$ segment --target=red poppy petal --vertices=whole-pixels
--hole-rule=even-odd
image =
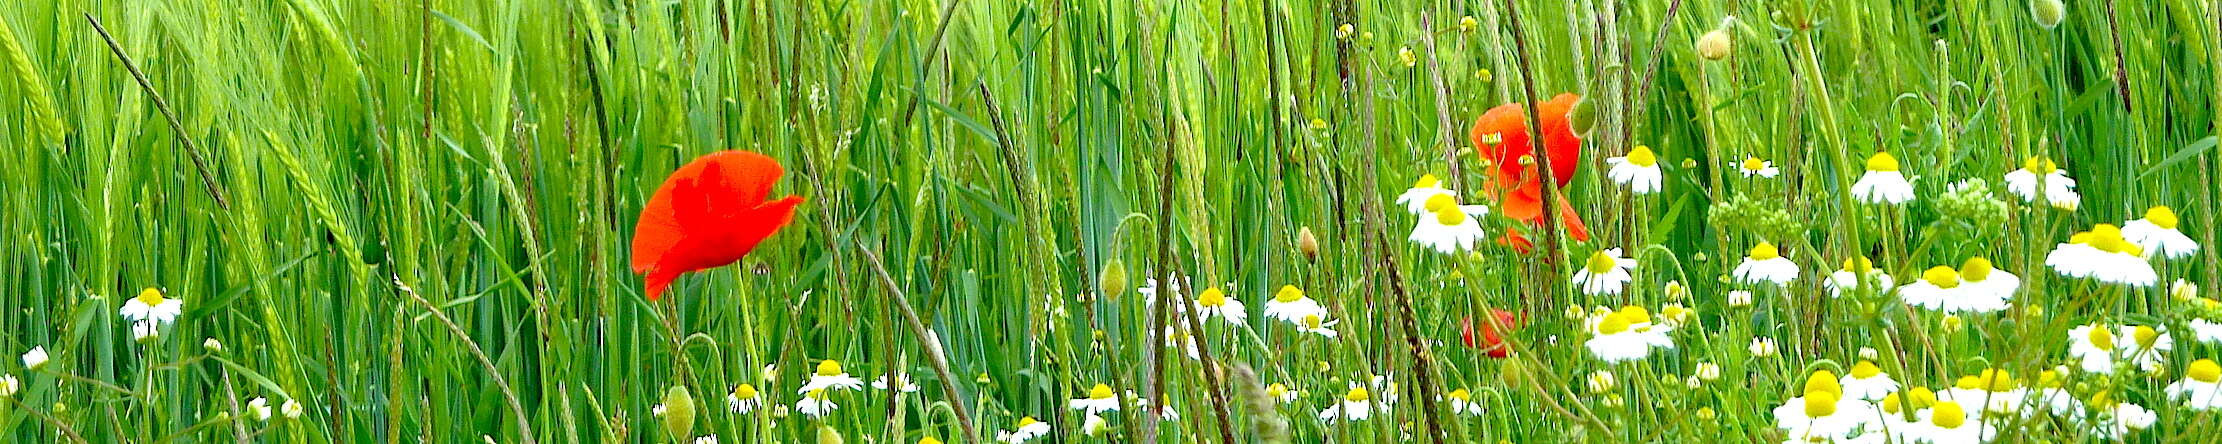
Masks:
[[[644,207],[634,232],[632,270],[645,275],[648,298],[657,299],[680,274],[734,263],[753,250],[762,240],[790,222],[795,206],[804,200],[793,195],[771,203],[762,201],[784,171],[777,162],[761,154],[736,150],[709,154],[689,162],[667,177]]]

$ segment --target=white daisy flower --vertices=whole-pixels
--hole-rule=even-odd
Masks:
[[[2122,335],[2129,337],[2132,341],[2120,342],[2116,351],[2117,356],[2139,369],[2150,372],[2162,369],[2167,359],[2167,352],[2173,349],[2173,342],[2170,335],[2152,326],[2126,326],[2120,326]]]
[[[157,324],[151,321],[140,321],[133,323],[132,329],[135,341],[145,343],[153,340],[159,338],[160,332]]]
[[[1465,389],[1457,389],[1444,396],[1449,402],[1454,414],[1463,414],[1473,416],[1480,416],[1483,412],[1483,406],[1479,403],[1473,400],[1471,392]]]
[[[297,419],[305,414],[305,406],[296,400],[288,399],[280,405],[279,412],[282,417],[289,419]]]
[[[1964,290],[1962,296],[1968,301],[1966,305],[1970,311],[1983,312],[2002,310],[2018,290],[2020,282],[2018,277],[2008,272],[1996,269],[1991,261],[1983,257],[1972,257],[1964,261],[1959,271],[1960,287]]]
[[[1378,404],[1371,399],[1370,391],[1363,386],[1354,384],[1339,402],[1321,411],[1317,416],[1321,420],[1330,423],[1340,420],[1353,421],[1362,421],[1374,414],[1376,409],[1386,410],[1386,404]]]
[[[872,389],[884,391],[890,389],[889,381],[892,380],[896,389],[904,393],[911,393],[916,392],[919,388],[906,373],[889,373],[877,378],[871,382]]]
[[[2136,244],[2127,241],[2119,228],[2109,224],[2098,224],[2090,231],[2075,233],[2068,242],[2060,244],[2047,256],[2046,263],[2058,273],[2070,277],[2095,279],[2103,282],[2123,284],[2138,287],[2153,285],[2159,278],[2150,263],[2143,258],[2144,249]]]
[[[1266,397],[1274,400],[1278,403],[1284,403],[1294,402],[1298,397],[1298,393],[1281,383],[1274,383],[1265,388]]]
[[[1242,302],[1216,287],[1205,289],[1197,298],[1195,303],[1202,318],[1207,319],[1216,317],[1222,318],[1235,325],[1244,325],[1247,318],[1247,312]]]
[[[1657,192],[1662,188],[1663,176],[1657,162],[1657,156],[1647,145],[1639,145],[1629,151],[1626,156],[1607,158],[1607,162],[1611,167],[1608,174],[1613,182],[1629,186],[1632,192],[1638,194],[1648,194]]]
[[[1599,359],[1606,362],[1619,362],[1642,359],[1648,356],[1653,348],[1673,348],[1673,343],[1668,334],[1674,327],[1654,324],[1648,312],[1641,307],[1629,305],[1618,311],[1608,311],[1602,308],[1586,321],[1592,337],[1584,345]]]
[[[2191,300],[2198,297],[2199,289],[2199,285],[2180,278],[2174,280],[2169,287],[2168,292],[2172,299],[2183,300]]]
[[[714,435],[706,435],[698,437],[692,441],[695,444],[719,444],[719,439]]]
[[[1324,308],[1315,301],[1307,297],[1303,291],[1291,285],[1285,285],[1278,290],[1273,298],[1265,303],[1264,316],[1292,323],[1301,323],[1305,316],[1322,316],[1326,314]]]
[[[1740,172],[1745,178],[1756,176],[1764,178],[1773,178],[1779,175],[1780,171],[1770,161],[1766,161],[1757,157],[1748,157],[1738,165]]]
[[[1413,186],[1398,197],[1396,203],[1406,206],[1409,212],[1415,215],[1424,216],[1432,213],[1429,204],[1429,200],[1439,195],[1454,199],[1456,198],[1456,191],[1442,187],[1441,182],[1437,177],[1431,174],[1423,174]]]
[[[1618,248],[1609,248],[1594,253],[1585,261],[1585,266],[1573,276],[1573,281],[1583,293],[1593,295],[1611,295],[1621,293],[1625,285],[1632,277],[1628,270],[1637,266],[1637,260],[1620,257],[1622,250]]]
[[[1843,268],[1831,274],[1825,283],[1833,297],[1841,297],[1846,291],[1856,291],[1863,283],[1869,289],[1879,293],[1888,292],[1895,284],[1893,277],[1879,269],[1874,268],[1871,260],[1864,256],[1845,259]]]
[[[182,301],[174,299],[165,298],[159,290],[150,287],[143,290],[135,297],[126,301],[120,311],[120,315],[127,320],[134,321],[150,321],[159,324],[166,324],[174,321],[182,312]]]
[[[1699,378],[1704,381],[1713,381],[1718,380],[1721,376],[1721,368],[1718,364],[1710,362],[1702,362],[1696,365],[1692,375]]]
[[[729,411],[738,414],[747,413],[761,406],[762,402],[759,392],[753,385],[744,383],[737,386],[727,395]]]
[[[1958,271],[1949,266],[1935,266],[1923,272],[1921,278],[1899,288],[1898,292],[1902,300],[1909,305],[1932,310],[1945,311],[1963,308],[1963,295],[1968,291],[1962,288]]]
[[[2087,372],[2111,374],[2115,368],[2114,351],[2118,346],[2114,328],[2096,324],[2086,324],[2072,329],[2068,332],[2069,338],[2069,356],[2079,360],[2081,369]]]
[[[1871,361],[1861,360],[1840,381],[1845,398],[1866,401],[1878,401],[1899,390],[1899,384]]]
[[[1475,205],[1458,205],[1450,195],[1440,194],[1429,199],[1426,208],[1430,213],[1419,218],[1407,239],[1442,253],[1449,254],[1474,250],[1486,235],[1475,217],[1488,214],[1487,206]]]
[[[1107,421],[1102,417],[1093,413],[1087,413],[1083,421],[1082,430],[1085,435],[1090,436],[1099,436],[1104,432],[1109,430]]]
[[[2009,191],[2023,198],[2026,203],[2038,201],[2040,188],[2044,199],[2054,207],[2070,210],[2076,209],[2079,205],[2080,197],[2074,190],[2076,182],[2072,179],[2051,160],[2040,157],[2033,156],[2025,160],[2023,168],[2008,173],[2003,177]]]
[[[26,368],[32,370],[37,370],[46,365],[49,361],[49,355],[43,346],[36,346],[21,356],[21,360]]]
[[[2023,414],[2023,403],[2028,393],[2007,371],[1998,369],[1986,369],[1976,375],[1963,376],[1957,380],[1954,387],[1940,394],[1941,398],[1958,402],[1966,406],[1982,406],[1982,411],[2002,415],[2014,415]]]
[[[1327,321],[1318,315],[1308,315],[1302,321],[1297,323],[1298,330],[1303,332],[1316,334],[1330,338],[1336,337],[1338,333],[1331,328],[1340,321]]]
[[[1142,286],[1136,287],[1135,292],[1143,297],[1146,307],[1154,307],[1159,293],[1159,281],[1155,278],[1147,278]],[[1167,287],[1176,294],[1182,293],[1190,279],[1186,276],[1176,273],[1172,277],[1171,283]],[[1187,308],[1184,304],[1174,304],[1175,313],[1184,313]]]
[[[2166,391],[2174,397],[2184,399],[2187,407],[2198,410],[2211,410],[2222,409],[2222,366],[2210,359],[2198,359],[2187,366],[2184,379],[2167,386]]]
[[[5,399],[13,397],[16,393],[20,391],[22,383],[19,379],[12,375],[0,374],[0,399]]]
[[[1971,418],[1965,407],[1958,402],[1947,400],[1936,402],[1927,412],[1928,419],[1924,422],[1909,427],[1910,442],[1923,442],[1940,444],[1981,443],[1998,437],[1994,427],[1978,418]]]
[[[2076,417],[2078,422],[2094,429],[2094,433],[2111,441],[2120,441],[2133,431],[2149,428],[2157,421],[2157,415],[2150,410],[2138,405],[2114,400],[2108,393],[2102,391],[2093,396],[2089,404],[2100,412],[2096,415],[2080,415]]]
[[[828,397],[829,393],[824,389],[810,391],[804,394],[803,398],[797,401],[794,406],[795,410],[811,417],[825,417],[840,407]]]
[[[2188,326],[2193,332],[2196,339],[2202,342],[2217,344],[2222,344],[2222,323],[2218,323],[2202,319],[2194,319],[2188,322]]]
[[[1030,416],[1021,418],[1015,425],[1014,429],[1009,431],[998,431],[996,439],[1002,442],[1012,444],[1022,443],[1035,438],[1047,435],[1051,430],[1049,424],[1041,422]]]
[[[1864,202],[1878,204],[1900,204],[1913,200],[1915,196],[1914,189],[1903,174],[1897,160],[1887,152],[1878,152],[1865,161],[1867,172],[1853,185],[1851,190],[1855,197]]]
[[[1120,403],[1116,393],[1107,385],[1099,383],[1089,390],[1088,397],[1079,399],[1073,399],[1068,402],[1069,408],[1075,410],[1084,410],[1091,414],[1097,414],[1108,411],[1116,411],[1120,409]]]
[[[1766,337],[1754,337],[1746,350],[1754,357],[1769,357],[1775,355],[1778,351],[1778,347],[1773,339]]]
[[[2172,209],[2166,206],[2155,206],[2148,209],[2143,219],[2128,221],[2121,228],[2121,234],[2126,240],[2142,247],[2149,255],[2167,259],[2176,259],[2188,257],[2199,250],[2199,244],[2178,230],[2180,219]]]
[[[1778,250],[1772,243],[1761,242],[1749,249],[1748,256],[1732,271],[1736,277],[1746,283],[1771,283],[1781,286],[1786,286],[1797,278],[1800,269],[1795,262],[1780,255]]]
[[[1787,431],[1788,442],[1842,442],[1856,437],[1871,434],[1869,424],[1875,421],[1873,410],[1858,400],[1840,400],[1837,393],[1824,390],[1806,392],[1803,396],[1791,398],[1772,410],[1776,420],[1776,427]]]
[[[250,400],[246,405],[248,417],[260,421],[266,421],[273,416],[273,411],[265,398],[257,397]]]
[[[804,385],[799,388],[798,394],[807,393],[823,389],[836,389],[851,390],[863,387],[864,381],[851,376],[843,371],[841,366],[836,360],[827,359],[820,362],[815,373]]]

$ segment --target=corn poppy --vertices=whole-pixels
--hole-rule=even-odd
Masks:
[[[785,173],[774,159],[754,152],[731,150],[702,156],[680,167],[665,179],[642,210],[634,233],[632,270],[645,276],[647,298],[655,301],[680,274],[732,264],[748,254],[765,239],[790,223],[795,207],[805,200],[795,195],[772,201],[766,200],[775,182]]]
[[[1544,195],[1537,160],[1533,160],[1534,146],[1529,137],[1522,104],[1508,103],[1491,109],[1478,118],[1469,135],[1480,156],[1488,162],[1487,171],[1488,183],[1483,187],[1485,192],[1495,198],[1506,217],[1540,227]],[[1553,162],[1551,174],[1557,186],[1564,186],[1571,180],[1580,162],[1582,140],[1573,132],[1568,115],[1579,100],[1576,94],[1564,93],[1540,104],[1538,109],[1544,148]],[[1557,202],[1561,222],[1575,239],[1585,241],[1590,237],[1585,225],[1562,196]],[[1531,243],[1517,232],[1508,232],[1502,242],[1524,252],[1532,247]]]
[[[1507,358],[1511,352],[1511,347],[1503,342],[1503,333],[1499,331],[1489,323],[1484,322],[1479,325],[1480,343],[1476,336],[1477,329],[1471,315],[1461,320],[1462,339],[1463,344],[1470,348],[1478,347],[1482,349],[1486,356],[1493,358]],[[1517,321],[1513,313],[1502,309],[1490,309],[1491,315],[1497,319],[1495,325],[1499,325],[1507,329],[1515,329]]]

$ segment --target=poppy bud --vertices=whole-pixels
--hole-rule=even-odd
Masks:
[[[668,436],[679,437],[693,436],[691,432],[694,425],[695,414],[694,403],[690,394],[685,386],[673,386],[668,390],[663,399],[662,424]]]
[[[1319,244],[1317,239],[1310,228],[1308,226],[1300,228],[1296,238],[1296,247],[1298,251],[1309,258],[1316,259],[1319,251]]]
[[[1526,381],[1528,376],[1523,364],[1518,360],[1509,360],[1504,363],[1500,370],[1500,378],[1508,387],[1521,387]]]
[[[2042,27],[2048,30],[2053,29],[2064,21],[2066,12],[2063,2],[2059,0],[2033,0],[2030,4],[2031,13],[2035,22]]]
[[[829,427],[821,425],[818,430],[816,443],[821,444],[840,444],[844,443],[844,439],[840,433]]]
[[[1122,260],[1113,257],[1099,273],[1099,287],[1106,298],[1114,299],[1125,292],[1128,288],[1128,277]]]
[[[1699,54],[1706,59],[1716,61],[1724,59],[1732,53],[1732,37],[1728,32],[1735,20],[1735,16],[1729,16],[1724,19],[1719,27],[1702,35],[1696,43],[1696,49]]]
[[[1590,96],[1584,96],[1576,102],[1568,117],[1570,128],[1574,134],[1586,137],[1596,120],[1596,107]]]

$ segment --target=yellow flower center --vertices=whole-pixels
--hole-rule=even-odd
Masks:
[[[1868,170],[1880,172],[1889,171],[1900,171],[1899,161],[1887,152],[1878,152],[1866,160],[1865,165]]]
[[[1901,412],[1903,401],[1900,393],[1891,393],[1884,398],[1879,406],[1885,413],[1894,414]]]
[[[2033,156],[2026,159],[2024,163],[2024,169],[2036,175],[2045,175],[2057,170],[2057,165],[2051,160],[2035,156]]]
[[[942,444],[944,442],[934,437],[929,436],[921,439],[917,444]]]
[[[2141,348],[2150,349],[2153,347],[2159,336],[2159,332],[2151,326],[2141,326],[2134,327],[2133,334],[2134,338]]]
[[[1670,320],[1675,320],[1678,322],[1694,312],[1678,304],[1670,304],[1662,308],[1661,313],[1664,317]]]
[[[2104,350],[2110,350],[2114,348],[2114,336],[2110,328],[2095,326],[2087,332],[2087,339],[2092,346]]]
[[[836,360],[828,359],[821,362],[817,368],[817,375],[822,376],[835,376],[843,374],[842,368]]]
[[[1857,379],[1868,379],[1880,375],[1881,371],[1877,365],[1871,361],[1863,360],[1853,366],[1850,372],[1851,376]]]
[[[1016,428],[1021,428],[1040,422],[1032,416],[1027,416],[1022,418],[1016,423]]]
[[[1781,257],[1778,248],[1767,242],[1761,242],[1749,249],[1749,255],[1751,259],[1759,261],[1771,260]]]
[[[1812,418],[1826,417],[1834,414],[1837,410],[1838,394],[1830,392],[1810,392],[1805,394],[1804,411],[1807,417]]]
[[[2091,406],[2109,410],[2119,404],[2119,401],[2113,399],[2109,392],[2105,391],[2101,391],[2094,394],[2088,401]]]
[[[1842,270],[1862,274],[1872,271],[1874,269],[1872,261],[1868,258],[1864,256],[1856,256],[1846,259],[1843,263]]]
[[[1971,257],[1965,261],[1959,271],[1959,275],[1962,280],[1970,282],[1981,282],[1987,280],[1989,276],[1994,269],[1992,262],[1985,258],[1981,257]]]
[[[1322,320],[1320,316],[1315,314],[1311,314],[1302,318],[1303,324],[1307,329],[1317,329],[1321,328]]]
[[[2172,209],[2166,206],[2155,206],[2147,210],[2145,216],[2145,220],[2154,225],[2164,229],[2176,229],[2180,222],[2178,217]]]
[[[1091,388],[1089,395],[1090,399],[1101,400],[1113,398],[1115,395],[1111,387],[1100,383]]]
[[[142,290],[135,298],[138,302],[150,307],[159,305],[166,300],[159,290],[150,287]]]
[[[1834,395],[1842,395],[1842,388],[1836,375],[1829,370],[1821,369],[1810,374],[1804,385],[1804,390],[1809,396],[1817,392],[1824,392]]]
[[[2091,230],[2086,238],[2086,243],[2093,248],[2112,253],[2123,253],[2142,256],[2142,248],[2125,240],[2122,236],[2118,227],[2110,224],[2098,224]]]
[[[1441,225],[1448,226],[1456,226],[1462,224],[1467,221],[1468,217],[1463,210],[1456,205],[1450,205],[1435,210],[1436,218]],[[1439,198],[1444,195],[1438,195]]]
[[[2064,382],[2060,372],[2055,370],[2046,370],[2039,373],[2038,387],[2059,388],[2063,386]]]
[[[1956,288],[1960,283],[1960,274],[1950,266],[1935,266],[1925,271],[1922,275],[1922,279],[1939,288],[1947,289]]]
[[[1627,154],[1626,159],[1627,163],[1642,167],[1652,167],[1656,165],[1657,161],[1656,154],[1646,145],[1638,145]]]
[[[1224,292],[1217,288],[1211,288],[1204,291],[1198,298],[1198,304],[1207,307],[1217,307],[1224,306],[1227,301]]]
[[[811,399],[822,400],[826,399],[826,389],[816,389],[818,390],[813,390],[807,393],[805,396]]]
[[[1964,410],[1957,402],[1949,401],[1943,401],[1936,404],[1931,410],[1932,422],[1939,427],[1949,429],[1955,429],[1965,424],[1966,414]]]
[[[1266,388],[1266,393],[1268,397],[1277,399],[1285,395],[1288,390],[1285,385],[1279,383],[1275,383]]]
[[[2005,392],[2013,389],[2015,385],[2015,381],[2007,371],[1998,369],[1986,369],[1979,375],[1979,381],[1981,381],[1984,389],[1994,392]]]
[[[2210,359],[2200,359],[2190,364],[2186,374],[2191,379],[2207,383],[2211,383],[2222,382],[2222,366]]]
[[[1907,395],[1910,406],[1915,409],[1928,408],[1936,403],[1935,393],[1927,388],[1918,386],[1910,390],[1905,391]]]
[[[1763,170],[1766,166],[1766,162],[1756,157],[1746,157],[1748,158],[1741,162],[1741,168],[1746,171],[1755,172]]]
[[[1276,292],[1274,299],[1279,302],[1286,303],[1296,302],[1304,297],[1304,292],[1292,285],[1285,285]]]
[[[1458,389],[1449,393],[1448,396],[1453,399],[1461,401],[1468,401],[1471,399],[1471,395],[1469,391],[1465,389]]]
[[[1411,188],[1435,188],[1441,181],[1435,176],[1431,174],[1423,174]]]
[[[1609,315],[1599,323],[1597,328],[1599,333],[1603,335],[1608,335],[1620,333],[1626,331],[1629,327],[1629,322],[1618,315]]]
[[[1423,208],[1429,212],[1439,211],[1444,208],[1449,207],[1456,207],[1457,203],[1455,197],[1446,193],[1438,193],[1429,197],[1423,201]]]
[[[1593,274],[1600,274],[1609,272],[1618,266],[1618,261],[1611,255],[1604,251],[1599,251],[1592,254],[1586,261],[1585,268]]]
[[[1370,395],[1366,388],[1360,387],[1352,387],[1343,398],[1348,402],[1364,402],[1370,400]]]
[[[747,384],[742,384],[733,389],[732,396],[738,399],[745,400],[755,399],[758,395],[758,391],[753,385]]]
[[[1648,311],[1640,306],[1628,305],[1617,312],[1618,315],[1632,324],[1641,323],[1651,323],[1652,319]]]

